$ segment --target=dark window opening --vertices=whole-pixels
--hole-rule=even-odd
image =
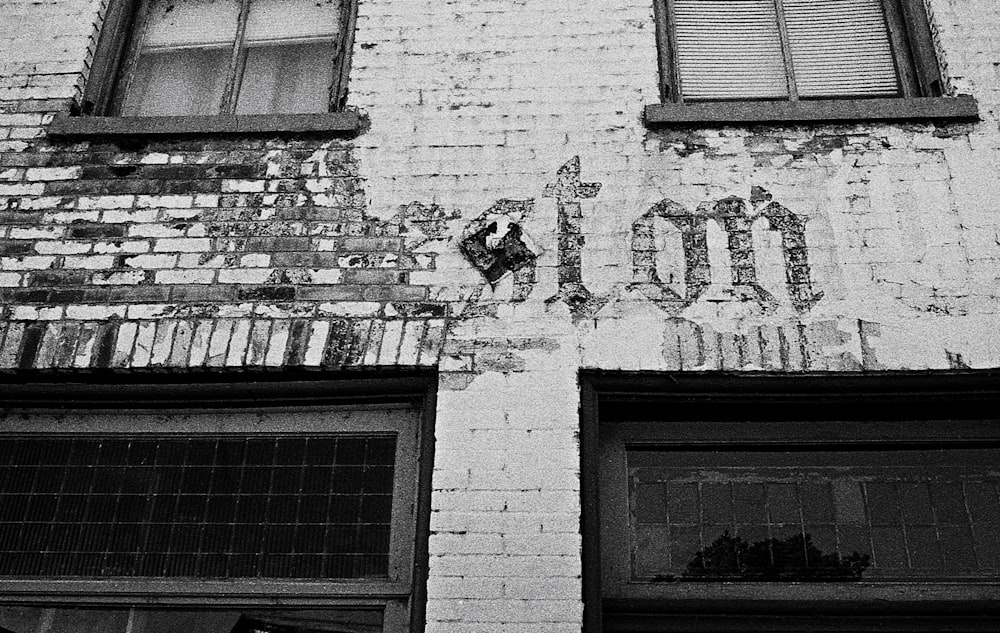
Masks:
[[[962,449],[870,451],[853,449],[837,451],[787,451],[763,450],[727,451],[627,450],[632,579],[654,582],[695,580],[760,581],[834,581],[928,578],[995,578],[1000,572],[1000,469],[1000,449]]]
[[[680,374],[618,374],[594,372],[583,376],[582,462],[585,630],[589,633],[665,630],[730,631],[862,630],[887,632],[996,630],[1000,621],[1000,425],[992,417],[1000,404],[998,375],[986,372],[959,375],[811,376]]]

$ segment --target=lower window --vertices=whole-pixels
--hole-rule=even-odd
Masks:
[[[426,506],[420,483],[429,425],[427,382],[420,381],[330,382],[223,385],[215,389],[137,385],[75,391],[82,400],[58,411],[28,398],[0,411],[0,629],[17,633],[64,633],[87,631],[106,633],[269,633],[410,631],[420,626],[422,574],[417,571],[426,539]],[[48,398],[60,400],[60,388],[52,385]]]
[[[808,377],[612,376],[601,374],[584,378],[584,506],[587,627],[590,631],[715,630],[828,630],[823,626],[852,626],[866,631],[997,630],[1000,612],[1000,423],[983,417],[996,409],[999,392],[985,376],[853,378]]]

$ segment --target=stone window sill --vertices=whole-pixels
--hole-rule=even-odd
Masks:
[[[356,112],[337,112],[333,113],[301,114],[231,115],[197,116],[113,117],[56,115],[48,130],[49,136],[55,138],[138,137],[220,134],[249,134],[272,133],[282,134],[327,133],[349,136],[357,134],[361,126],[361,119]]]
[[[974,97],[967,95],[954,97],[931,97],[904,99],[895,98],[818,100],[812,101],[748,101],[652,104],[645,107],[644,122],[649,127],[676,125],[722,124],[751,124],[821,122],[898,121],[973,121],[979,119],[978,106]]]

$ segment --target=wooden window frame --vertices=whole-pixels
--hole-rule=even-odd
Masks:
[[[687,582],[640,586],[620,583],[628,552],[602,550],[602,530],[615,534],[616,544],[627,530],[627,507],[606,488],[621,484],[626,444],[654,446],[672,443],[709,448],[745,445],[788,446],[929,446],[980,447],[985,443],[1000,447],[1000,422],[992,420],[953,420],[942,426],[941,412],[976,403],[1000,411],[1000,372],[887,373],[881,376],[808,374],[794,376],[773,374],[737,375],[714,373],[661,374],[595,371],[581,374],[581,440],[584,624],[585,633],[668,630],[709,632],[734,631],[856,630],[893,632],[938,630],[987,631],[1000,628],[1000,579],[952,582],[866,580],[835,583]],[[863,415],[865,406],[898,407],[898,418],[873,423]],[[778,405],[800,417],[775,421],[771,413]]]
[[[643,118],[648,125],[720,123],[843,121],[866,120],[978,120],[978,106],[971,96],[947,97],[926,12],[918,0],[882,0],[900,88],[900,96],[885,98],[818,98],[801,100],[797,97],[784,23],[778,22],[789,89],[789,98],[781,100],[749,99],[685,102],[681,89],[673,24],[674,0],[653,0],[658,55],[660,103],[646,106]],[[774,0],[780,16],[781,0]]]
[[[336,410],[418,408],[420,421],[416,426],[397,419],[387,423],[342,421],[334,428],[301,428],[299,419],[275,420],[266,431],[293,434],[320,432],[395,434],[397,439],[388,579],[384,580],[248,578],[219,579],[110,577],[97,579],[81,578],[0,577],[0,605],[40,606],[182,608],[214,609],[266,607],[297,608],[356,608],[384,610],[384,633],[421,633],[425,622],[430,495],[430,479],[432,474],[436,373],[422,372],[393,378],[327,377],[321,375],[303,380],[240,380],[239,376],[217,375],[213,380],[194,382],[122,377],[122,384],[63,382],[0,384],[0,428],[5,435],[44,432],[90,434],[163,432],[164,428],[144,429],[122,415],[139,410],[183,414],[210,412],[221,416],[222,433],[245,435],[261,429],[244,429],[234,417],[245,410],[291,413]],[[197,434],[192,422],[182,420],[166,429],[166,433]],[[88,415],[94,422],[76,424],[68,431],[64,415]],[[31,414],[50,417],[41,427],[31,420]]]
[[[326,113],[284,114],[280,113],[236,115],[234,111],[245,62],[243,28],[239,29],[230,62],[221,113],[210,115],[157,116],[124,117],[120,115],[127,88],[138,58],[143,21],[150,8],[151,0],[110,0],[104,17],[89,74],[79,101],[70,114],[57,116],[49,130],[49,136],[57,137],[164,135],[211,133],[233,133],[242,134],[266,132],[310,133],[321,132],[355,133],[360,129],[361,121],[357,114],[346,110],[348,82],[357,20],[358,0],[342,0],[340,18],[341,29],[337,36],[332,64],[330,97]],[[245,24],[251,0],[241,0],[240,25]]]

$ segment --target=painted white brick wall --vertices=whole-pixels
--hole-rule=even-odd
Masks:
[[[448,332],[454,355],[442,355],[431,520],[428,631],[432,633],[556,633],[580,630],[581,588],[577,371],[582,367],[631,370],[804,369],[810,352],[813,370],[858,370],[867,344],[881,369],[949,368],[948,351],[972,367],[1000,367],[1000,130],[1000,7],[993,0],[929,0],[953,88],[979,99],[982,123],[939,128],[923,124],[758,127],[652,132],[641,124],[641,107],[659,100],[651,0],[456,0],[360,0],[349,102],[369,117],[371,125],[354,143],[369,213],[388,220],[410,201],[439,205],[460,215],[434,250],[438,268],[411,275],[460,310],[468,305],[493,306],[497,315],[469,318]],[[631,226],[649,207],[666,198],[690,208],[731,195],[747,198],[755,185],[805,219],[813,284],[825,297],[805,316],[791,314],[787,299],[771,314],[730,303],[694,305],[678,324],[632,290]],[[0,200],[17,199],[19,208],[45,211],[38,229],[0,227],[0,239],[38,239],[35,254],[0,259],[0,287],[25,287],[29,274],[66,261],[72,268],[107,267],[110,254],[129,253],[144,271],[109,272],[93,285],[264,283],[274,270],[264,254],[227,269],[196,260],[210,239],[163,223],[218,204],[218,195],[118,195],[77,197],[43,196],[46,183],[78,178],[79,166],[26,167],[0,164]],[[82,86],[103,8],[100,0],[0,1],[0,157],[30,151],[55,111],[63,111]],[[500,198],[536,199],[523,228],[541,248],[534,292],[524,304],[508,305],[509,285],[488,290],[456,248],[462,227]],[[541,194],[560,166],[579,155],[584,182],[601,182],[601,194],[582,203],[583,277],[590,291],[611,297],[600,313],[574,324],[565,304],[544,302],[557,293],[556,201]],[[168,362],[180,321],[159,322],[175,305],[140,304],[128,306],[12,306],[7,339],[20,341],[23,323],[127,317],[114,350],[114,362],[139,367]],[[218,367],[262,360],[245,343],[261,334],[260,316],[280,314],[287,308],[246,304],[220,310],[218,325],[198,323],[190,363]],[[128,240],[95,244],[92,258],[51,231],[74,220],[130,223]],[[368,365],[415,364],[420,344],[412,323],[387,321],[384,346],[367,352]],[[774,233],[758,232],[760,283],[779,296],[785,273]],[[383,303],[367,299],[325,304],[321,316],[377,317]],[[318,365],[331,327],[323,321],[312,330],[305,360]],[[263,180],[226,179],[223,192],[264,192]],[[763,340],[753,354],[736,354],[737,336]],[[171,164],[171,154],[149,151],[138,164]],[[859,321],[877,325],[878,336],[862,343]],[[778,341],[791,341],[786,361],[774,351]],[[810,348],[796,346],[801,331],[811,331]],[[315,283],[340,284],[339,274],[327,273]],[[15,363],[9,347],[0,349],[4,367]],[[549,343],[525,350],[523,339],[543,339]],[[92,351],[81,348],[75,362],[85,365]],[[287,323],[265,332],[287,337]],[[281,364],[280,355],[265,355],[268,367]]]

